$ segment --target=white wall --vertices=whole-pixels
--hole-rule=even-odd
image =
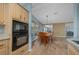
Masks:
[[[79,4],[77,4],[77,36],[79,39]]]
[[[74,13],[74,36],[75,38],[79,38],[79,4],[75,4]]]

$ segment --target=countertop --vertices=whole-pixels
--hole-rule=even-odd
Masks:
[[[79,38],[69,38],[66,40],[76,48],[79,50],[79,44],[76,43],[72,40],[79,41]]]
[[[4,34],[0,34],[0,40],[4,40],[9,39],[9,36],[7,34],[3,33]]]

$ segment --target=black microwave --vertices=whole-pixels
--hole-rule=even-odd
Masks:
[[[18,31],[22,32],[20,31],[26,31],[24,32],[28,31],[28,25],[29,24],[25,23],[19,21],[13,20],[13,27],[12,25],[13,29],[13,32],[20,32]]]

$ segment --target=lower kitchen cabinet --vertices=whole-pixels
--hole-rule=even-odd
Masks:
[[[79,51],[71,44],[68,44],[68,55],[79,55]]]
[[[1,40],[0,43],[0,55],[7,55],[8,53],[8,40]]]
[[[4,4],[1,4],[0,2],[0,24],[3,25],[4,15]]]
[[[27,44],[22,47],[11,53],[11,55],[25,55],[25,54],[28,50],[28,44]]]
[[[0,51],[0,55],[6,55],[7,53],[6,52],[6,48],[1,48]]]

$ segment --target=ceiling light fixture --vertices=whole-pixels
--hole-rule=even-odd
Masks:
[[[59,12],[54,12],[54,15],[57,15],[58,13]]]
[[[47,25],[48,23],[48,15],[46,16],[47,20]]]

